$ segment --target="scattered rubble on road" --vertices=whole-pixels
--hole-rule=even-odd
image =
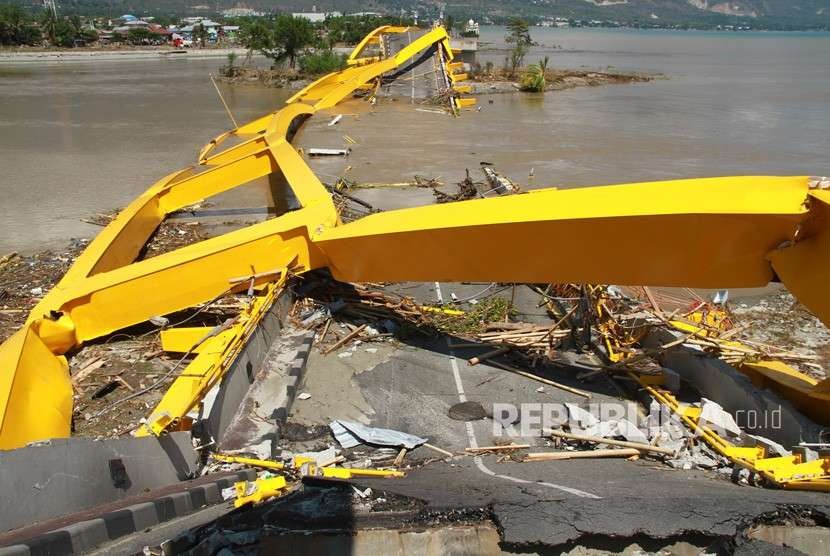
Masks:
[[[681,346],[707,357],[717,357],[733,365],[769,360],[806,364],[818,371],[818,356],[796,352],[790,345],[778,346],[747,339],[745,333],[750,326],[734,315],[725,300],[719,303],[705,302],[696,295],[683,297],[680,309],[665,310],[667,295],[644,288],[634,295],[614,287],[569,285],[529,286],[538,293],[549,314],[549,323],[516,322],[511,301],[499,294],[516,286],[491,286],[481,295],[436,306],[422,306],[413,298],[391,293],[393,284],[342,284],[320,275],[309,278],[298,291],[299,297],[293,313],[299,325],[316,330],[321,353],[346,356],[370,342],[399,340],[406,333],[426,336],[449,335],[448,347],[455,350],[478,349],[479,353],[467,357],[469,366],[486,364],[588,399],[592,392],[545,378],[542,365],[552,362],[572,371],[587,384],[603,375],[619,386],[641,383],[650,392],[674,392],[690,389],[676,373],[660,364],[663,353]],[[738,453],[740,447],[761,447],[763,454],[778,455],[769,440],[744,433],[721,406],[700,396],[677,407],[664,405],[665,398],[653,402],[648,414],[639,418],[584,422],[572,417],[582,409],[567,403],[572,415],[569,431],[561,429],[550,445],[570,452],[599,450],[595,455],[624,456],[600,451],[618,448],[637,451],[635,458],[657,459],[676,469],[715,469],[746,482],[749,474],[735,471],[742,466],[708,444],[713,433],[728,443],[727,453]],[[667,330],[675,339],[655,348],[644,348],[640,343],[650,329]],[[536,455],[524,461],[550,461],[572,457],[555,455]],[[689,411],[696,416],[692,428],[681,414]],[[513,461],[524,453],[522,448],[508,450]],[[605,443],[585,440],[592,436],[608,439]],[[702,436],[697,426],[710,432]],[[684,396],[694,396],[691,389]]]
[[[603,375],[620,384],[628,380],[659,380],[672,392],[681,387],[679,377],[659,364],[662,352],[680,345],[737,366],[761,360],[780,360],[821,381],[830,348],[830,333],[785,292],[772,293],[753,305],[739,302],[735,310],[727,303],[707,303],[694,293],[675,294],[636,288],[567,285],[530,285],[549,316],[548,322],[517,322],[510,291],[523,286],[491,284],[476,296],[434,305],[395,292],[392,284],[348,284],[335,281],[323,271],[304,276],[294,291],[296,300],[288,316],[296,327],[314,331],[319,352],[346,359],[359,350],[375,353],[374,342],[397,342],[409,336],[425,338],[447,335],[451,350],[479,350],[465,357],[470,366],[486,364],[544,384],[536,390],[544,394],[546,386],[590,399],[592,392],[546,378],[542,366],[552,362],[573,370],[576,378],[587,385]],[[70,370],[75,391],[74,433],[107,439],[125,435],[137,429],[176,376],[177,360],[161,350],[158,329],[166,323],[151,323],[82,347],[72,358]],[[618,420],[584,423],[572,418],[569,429],[554,430],[549,444],[559,452],[529,452],[525,445],[500,446],[467,454],[494,453],[509,461],[547,461],[594,456],[630,457],[627,452],[611,453],[607,450],[637,450],[636,458],[656,458],[677,469],[720,469],[747,482],[750,474],[736,471],[729,460],[710,448],[678,418],[653,425],[654,413],[665,410],[656,401],[641,422]],[[0,258],[0,340],[18,328],[33,307],[74,261],[87,242],[77,239],[63,252],[45,252],[30,256],[11,254]],[[763,445],[772,453],[790,454],[767,439],[744,434],[713,401],[702,399],[690,405],[700,410],[700,421],[719,434],[743,445]],[[157,230],[141,257],[149,258],[208,237],[200,223],[167,221]],[[490,185],[512,184],[485,165],[486,182],[474,183],[468,173],[453,196],[440,191],[441,180],[420,178],[405,184],[434,189],[437,203],[482,196]],[[366,469],[380,462],[400,469],[414,446],[400,446],[387,452],[375,445],[363,454],[341,445],[343,463]],[[196,307],[172,319],[198,318],[194,324],[216,325],[244,304],[230,295],[205,307]],[[343,178],[331,190],[345,218],[359,218],[376,210],[347,191],[363,187]],[[639,343],[647,331],[656,327],[670,331],[678,339],[657,349],[644,349]],[[337,437],[328,426],[315,423],[313,434],[293,436],[319,440]],[[427,449],[443,458],[460,456],[427,443]],[[113,215],[97,215],[95,222],[105,225]],[[302,392],[298,399],[310,399],[311,392]]]

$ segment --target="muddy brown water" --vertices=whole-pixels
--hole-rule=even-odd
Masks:
[[[481,110],[467,111],[459,119],[429,112],[433,107],[413,105],[406,100],[385,103],[373,111],[361,101],[348,101],[336,110],[347,115],[337,127],[328,128],[325,113],[309,123],[298,138],[301,146],[343,147],[345,133],[357,141],[350,158],[313,161],[312,167],[329,181],[352,165],[352,176],[365,182],[406,181],[416,174],[455,183],[469,167],[476,178],[480,161],[489,161],[524,187],[595,185],[620,182],[734,174],[829,174],[827,133],[830,118],[830,33],[759,33],[735,34],[533,29],[539,43],[527,60],[550,54],[553,65],[659,72],[670,78],[649,83],[574,89],[545,95],[478,94]],[[91,237],[101,229],[79,219],[124,206],[161,176],[194,162],[200,146],[230,124],[207,76],[222,64],[222,60],[135,60],[0,65],[0,252],[27,252],[64,244],[68,237]],[[278,107],[291,91],[243,86],[223,89],[238,120],[245,121]],[[360,194],[378,206],[389,207],[432,202],[430,191],[376,190]],[[220,200],[220,206],[233,211],[267,204],[266,187],[256,183]],[[501,29],[486,28],[481,59],[501,63]]]

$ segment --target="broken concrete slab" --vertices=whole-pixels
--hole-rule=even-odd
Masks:
[[[721,436],[725,438],[730,437],[736,438],[742,434],[741,428],[737,424],[732,416],[728,413],[717,403],[702,397],[701,402],[701,410],[699,418],[700,423],[707,425]]]
[[[747,377],[722,360],[679,346],[664,351],[660,358],[663,366],[670,368],[698,390],[702,396],[717,403],[735,419],[737,424],[746,432],[769,438],[787,448],[798,445],[801,441],[818,442],[823,428],[802,414],[787,401],[770,391],[758,389]],[[676,339],[674,335],[666,330],[654,329],[641,341],[645,348],[655,349]]]
[[[0,523],[4,531],[142,493],[146,490],[179,482],[192,477],[197,472],[199,456],[192,446],[190,432],[175,432],[160,438],[153,437],[95,440],[81,437],[53,440],[17,450],[0,451]]]
[[[205,397],[199,423],[193,427],[204,444],[221,441],[228,427],[234,419],[242,402],[254,381],[255,376],[275,340],[279,338],[283,320],[293,301],[290,296],[280,296],[253,332],[239,355],[225,374],[219,386],[212,391],[210,395]]]
[[[273,457],[284,424],[303,376],[306,363],[314,336],[304,331],[284,328],[263,357],[261,367],[257,372],[251,385],[239,402],[235,413],[218,442],[219,450],[230,452],[243,452],[254,455],[261,459],[269,459]]]

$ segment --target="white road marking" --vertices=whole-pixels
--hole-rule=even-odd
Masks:
[[[538,485],[572,494],[576,496],[595,499],[601,499],[597,495],[573,488],[546,482],[532,481],[502,474],[495,473],[486,466],[480,456],[474,456],[474,462],[477,468],[486,475],[510,481],[515,483],[533,485]],[[447,339],[447,346],[449,350],[449,360],[457,391],[458,397],[460,402],[466,402],[467,398],[464,389],[457,360],[448,337]],[[477,448],[478,445],[472,423],[468,421],[465,423],[469,446],[471,448]],[[435,282],[435,289],[439,303],[443,303],[443,298],[441,290],[440,283]]]

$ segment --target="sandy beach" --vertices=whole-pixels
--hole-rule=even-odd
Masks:
[[[229,53],[234,53],[238,56],[244,56],[248,51],[243,48],[199,48],[177,49],[169,47],[145,47],[143,48],[114,48],[110,49],[96,48],[56,49],[0,49],[0,63],[29,63],[41,61],[53,62],[62,61],[137,60],[156,59],[160,57],[198,59],[226,57]]]

